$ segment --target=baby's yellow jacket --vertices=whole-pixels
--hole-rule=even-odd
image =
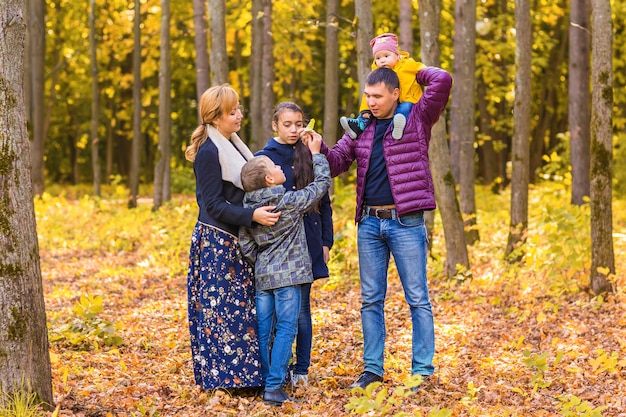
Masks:
[[[399,53],[401,58],[399,60],[393,68],[399,77],[400,91],[399,102],[410,102],[414,104],[418,101],[422,94],[422,89],[416,80],[416,74],[426,66],[420,62],[415,61],[406,51],[400,51]],[[360,111],[369,110],[364,94],[362,98]],[[372,70],[377,68],[375,61],[372,64]]]

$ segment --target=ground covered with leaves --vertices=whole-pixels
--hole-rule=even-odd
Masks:
[[[55,410],[50,416],[335,416],[352,415],[471,416],[626,416],[626,300],[623,256],[626,245],[626,216],[622,202],[615,202],[614,237],[617,272],[611,279],[617,291],[605,298],[592,297],[589,291],[590,246],[588,206],[571,207],[565,190],[547,185],[531,191],[530,226],[523,261],[514,265],[503,260],[508,230],[508,196],[478,190],[480,242],[471,247],[472,279],[447,280],[442,272],[446,248],[441,226],[436,216],[429,272],[430,290],[436,325],[436,373],[417,394],[408,390],[410,371],[411,320],[395,268],[391,265],[386,309],[387,335],[384,383],[366,391],[346,389],[362,370],[362,338],[360,330],[360,298],[353,218],[354,193],[349,186],[337,187],[334,202],[336,242],[332,252],[331,279],[315,282],[312,292],[314,339],[308,388],[291,391],[300,402],[275,407],[264,404],[258,397],[234,395],[224,391],[202,391],[194,384],[188,339],[185,271],[189,240],[197,210],[192,197],[178,197],[155,213],[148,201],[129,211],[123,201],[45,195],[35,202],[51,349]]]

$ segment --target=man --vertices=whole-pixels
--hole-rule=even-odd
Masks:
[[[346,133],[330,151],[326,146],[321,151],[327,155],[333,177],[348,170],[353,161],[357,161],[357,199],[355,220],[358,224],[358,249],[362,303],[361,312],[364,343],[364,371],[349,388],[360,387],[364,388],[371,383],[383,380],[385,335],[384,306],[387,288],[387,272],[391,253],[394,258],[407,302],[410,307],[412,323],[412,375],[420,375],[426,380],[435,371],[432,362],[434,354],[434,324],[426,277],[427,237],[423,216],[423,211],[436,209],[434,187],[429,165],[428,152],[431,130],[446,106],[452,84],[452,78],[448,72],[434,67],[426,67],[416,74],[417,82],[426,87],[424,94],[411,110],[402,137],[397,140],[392,137],[391,123],[400,96],[398,75],[390,68],[378,68],[369,74],[364,91],[367,103],[373,115],[372,121],[357,140],[353,140]]]

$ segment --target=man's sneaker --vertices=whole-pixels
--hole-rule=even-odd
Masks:
[[[292,387],[295,389],[298,384],[299,384],[305,387],[308,387],[308,375],[304,374],[297,374],[293,373],[293,370],[290,370],[290,376]]]
[[[404,132],[404,129],[406,125],[406,117],[402,114],[399,113],[393,116],[393,124],[392,137],[397,140],[401,139]]]
[[[353,139],[357,139],[358,136],[363,132],[363,128],[357,119],[350,118],[344,117],[340,117],[340,123],[342,127],[349,135]]]
[[[358,387],[365,389],[369,384],[376,382],[383,382],[383,377],[373,373],[369,371],[364,371],[357,380],[347,388],[352,389]]]

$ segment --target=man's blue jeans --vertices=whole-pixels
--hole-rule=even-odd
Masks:
[[[265,390],[270,391],[280,388],[288,371],[288,366],[292,351],[292,346],[296,336],[300,306],[301,291],[299,285],[256,292],[256,305],[259,333],[259,339],[262,374],[265,382]],[[270,345],[273,333],[274,335],[273,344]]]
[[[358,247],[362,303],[361,312],[364,343],[364,354],[365,370],[381,376],[384,374],[384,348],[386,332],[384,314],[384,305],[387,289],[387,277],[390,253],[393,255],[404,291],[405,298],[410,308],[412,323],[412,374],[430,375],[435,371],[432,362],[435,347],[433,314],[429,298],[426,274],[427,244],[427,236],[423,218],[421,213],[388,220],[365,215],[358,225]]]

